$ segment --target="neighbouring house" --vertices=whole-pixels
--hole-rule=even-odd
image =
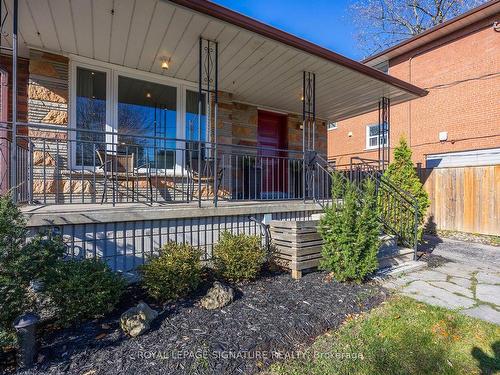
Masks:
[[[2,2],[2,14],[6,14],[2,36],[2,65],[0,171],[3,193],[8,189],[25,212],[31,231],[51,230],[61,233],[74,256],[102,257],[116,270],[131,270],[168,240],[184,241],[203,248],[207,260],[221,230],[261,234],[261,224],[273,219],[308,219],[330,199],[330,173],[326,159],[326,124],[374,111],[383,97],[395,105],[427,95],[426,90],[215,4],[203,0],[41,1],[35,0]],[[17,108],[13,108],[12,92],[17,85]],[[12,69],[12,60],[17,61],[17,75]]]
[[[500,235],[500,61],[497,54],[500,49],[500,1],[490,1],[458,17],[426,31],[364,60],[364,64],[428,90],[427,96],[401,104],[390,103],[390,123],[379,118],[378,110],[328,125],[328,160],[339,167],[350,162],[352,157],[390,161],[394,148],[402,135],[407,139],[413,152],[413,159],[432,201],[429,213],[429,225],[442,229]]]

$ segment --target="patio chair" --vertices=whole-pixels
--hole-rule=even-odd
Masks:
[[[103,204],[104,200],[107,196],[108,181],[110,181],[113,192],[113,202],[116,195],[119,191],[119,182],[127,182],[125,191],[128,191],[128,183],[132,182],[132,203],[136,197],[135,186],[142,178],[146,178],[148,185],[149,199],[150,203],[153,203],[153,194],[150,163],[146,163],[138,166],[135,165],[135,153],[125,154],[111,153],[101,150],[95,149],[98,163],[100,164],[96,167],[104,172],[104,187],[101,199],[101,204]]]
[[[195,198],[194,197],[194,189],[200,181],[202,186],[213,186],[214,179],[216,183],[215,186],[214,197],[218,195],[218,192],[221,185],[224,173],[224,168],[222,167],[218,169],[215,176],[213,175],[214,165],[214,159],[210,158],[202,161],[202,174],[199,173],[190,166],[188,170],[191,182],[191,199]],[[196,161],[193,165],[197,166]]]

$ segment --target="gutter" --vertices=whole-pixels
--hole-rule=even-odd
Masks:
[[[303,51],[358,72],[362,74],[389,84],[417,96],[422,97],[429,93],[425,90],[394,77],[388,75],[378,70],[353,60],[303,39],[236,12],[229,9],[205,0],[163,0],[188,8],[195,11],[218,19],[289,46]]]
[[[421,33],[403,41],[380,52],[366,58],[361,61],[364,65],[374,60],[392,52],[396,51],[398,49],[416,41],[443,28],[447,27],[470,16],[481,12],[490,7],[492,7],[500,3],[500,0],[495,0],[491,1],[488,1],[480,6],[474,8],[456,17],[428,29]],[[403,53],[406,53],[410,51],[405,51],[390,57],[390,59],[394,59]],[[443,35],[440,35],[439,38],[443,38]],[[492,15],[488,15],[488,17]],[[421,46],[417,46],[416,48]]]

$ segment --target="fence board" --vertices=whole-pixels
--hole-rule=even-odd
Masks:
[[[500,165],[490,166],[462,167],[448,168],[424,169],[420,170],[420,177],[430,198],[431,202],[428,212],[427,227],[445,230],[450,230],[493,235],[500,235]]]

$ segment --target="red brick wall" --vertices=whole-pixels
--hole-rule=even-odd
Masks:
[[[405,136],[409,141],[413,151],[413,161],[425,164],[425,156],[429,154],[500,147],[500,60],[497,53],[500,48],[500,33],[494,31],[491,26],[498,16],[479,22],[411,52],[390,61],[389,74],[428,90],[429,94],[425,97],[391,107],[391,149],[395,146],[401,136]],[[339,164],[348,163],[351,156],[360,155],[377,159],[377,151],[366,151],[366,125],[377,122],[377,113],[371,113],[340,122],[337,129],[328,132],[328,156],[337,160]],[[443,143],[439,142],[438,136],[441,131],[448,131],[448,141]]]
[[[27,93],[29,69],[29,63],[27,59],[18,58],[18,76],[17,80],[18,90],[17,101],[18,121],[23,122],[27,122]],[[8,72],[8,121],[12,121],[12,60],[10,56],[0,55],[0,68]]]

